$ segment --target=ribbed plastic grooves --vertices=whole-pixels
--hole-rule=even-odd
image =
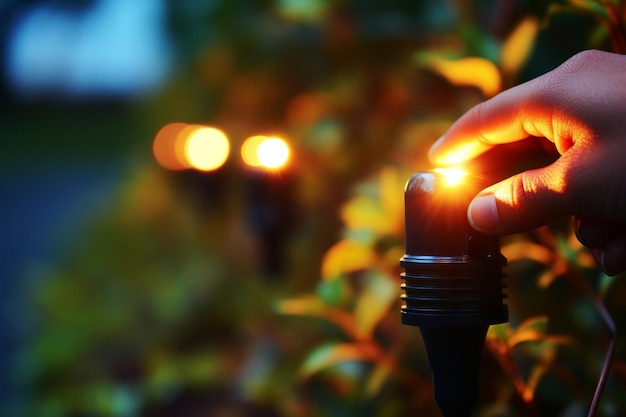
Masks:
[[[419,326],[477,326],[501,323],[508,321],[508,308],[504,303],[506,286],[503,281],[504,275],[502,271],[504,260],[488,258],[476,260],[472,257],[428,257],[404,256],[400,262],[406,272],[400,275],[406,281],[401,286],[404,292],[401,299],[406,303],[402,307],[402,323]]]

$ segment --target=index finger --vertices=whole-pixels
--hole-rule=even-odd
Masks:
[[[483,153],[496,145],[519,141],[532,136],[541,136],[552,140],[550,109],[542,99],[542,81],[540,77],[505,91],[496,96],[473,107],[453,124],[448,130],[430,149],[429,156],[432,162],[438,165],[447,165],[454,164],[471,159]]]

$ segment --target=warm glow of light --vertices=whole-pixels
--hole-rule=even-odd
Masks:
[[[156,162],[166,169],[177,171],[192,168],[205,171],[213,170],[222,166],[228,157],[230,145],[228,139],[224,133],[216,128],[184,123],[169,123],[159,130],[153,142],[153,152]]]
[[[289,157],[289,148],[286,142],[279,138],[266,138],[258,145],[257,152],[257,156],[261,166],[268,168],[278,168],[284,165],[287,161]]]
[[[184,123],[171,123],[166,125],[158,131],[153,142],[153,152],[155,159],[159,165],[168,170],[182,170],[189,167],[181,150],[184,143],[184,136],[183,132],[189,127]]]
[[[474,157],[490,149],[493,145],[486,144],[478,141],[471,141],[452,145],[451,149],[441,155],[437,155],[436,162],[437,164],[448,165],[457,165]]]
[[[443,175],[445,179],[446,185],[457,185],[461,183],[463,179],[468,173],[459,168],[452,167],[450,168],[438,168],[433,171]]]
[[[225,162],[228,156],[230,148],[228,139],[224,133],[218,129],[210,127],[196,127],[189,135],[186,139],[184,149],[185,156],[188,162],[193,168],[204,171],[212,171],[222,166]]]
[[[244,162],[251,167],[273,169],[279,168],[285,164],[289,158],[290,151],[286,142],[282,139],[274,137],[258,136],[253,136],[245,140],[241,148],[241,155]]]
[[[245,140],[241,148],[241,155],[243,160],[248,166],[255,167],[259,167],[262,165],[259,159],[258,154],[258,150],[261,143],[268,138],[264,136],[252,136]]]

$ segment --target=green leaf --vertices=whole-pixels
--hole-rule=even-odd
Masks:
[[[300,369],[299,376],[305,379],[329,367],[348,361],[363,361],[369,359],[368,353],[357,344],[349,343],[330,343],[318,347],[311,352]]]
[[[573,264],[575,265],[577,262],[578,254],[576,250],[570,246],[566,237],[562,235],[557,235],[556,238],[557,246],[561,257],[563,257],[570,265]]]
[[[325,13],[329,3],[328,1],[312,0],[278,0],[278,11],[284,16],[295,21],[314,22],[320,20]]]
[[[316,287],[316,293],[326,305],[335,307],[341,305],[344,300],[346,299],[349,294],[349,286],[345,275],[343,274],[336,278],[329,280],[321,280]]]
[[[466,44],[469,54],[476,56],[481,57],[493,62],[497,62],[499,59],[500,47],[499,42],[495,39],[486,31],[485,31],[477,25],[472,24],[470,25],[466,25],[461,28],[460,32]]]
[[[545,315],[540,315],[538,316],[534,316],[524,320],[520,324],[516,329],[517,332],[526,331],[532,329],[540,331],[544,333],[546,332],[548,324],[548,317]]]
[[[582,12],[586,12],[594,14],[600,16],[604,17],[608,17],[607,6],[601,0],[600,2],[592,0],[569,0],[569,3],[573,5],[573,7]]]
[[[387,364],[383,363],[378,363],[374,368],[370,374],[366,386],[366,393],[371,396],[377,395],[383,387],[385,383],[389,377],[393,369]]]
[[[360,294],[355,308],[354,315],[357,335],[361,338],[367,339],[371,337],[376,326],[385,315],[393,303],[398,297],[398,287],[396,281],[378,272],[372,270],[367,273],[365,277],[365,284],[363,290]]]
[[[602,272],[599,281],[598,292],[601,297],[604,298],[608,290],[611,286],[615,280],[614,277],[608,275]]]
[[[511,328],[509,323],[500,323],[502,324],[493,325],[488,328],[487,338],[500,342],[506,342],[510,336],[511,332]]]
[[[427,67],[435,60],[454,60],[459,59],[463,57],[463,55],[455,51],[450,50],[430,51],[424,51],[420,50],[412,56],[412,61],[416,66],[421,67]]]
[[[547,27],[550,22],[556,15],[563,14],[575,14],[587,17],[598,21],[607,18],[607,10],[600,6],[588,6],[581,4],[581,2],[570,1],[571,5],[564,5],[555,3],[550,5],[547,10],[542,25],[543,27]],[[585,2],[588,4],[591,2]]]

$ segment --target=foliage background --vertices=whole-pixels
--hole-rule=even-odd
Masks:
[[[166,84],[146,97],[122,100],[99,97],[72,101],[51,96],[28,101],[13,95],[7,85],[3,94],[3,153],[4,229],[12,239],[1,249],[6,259],[4,321],[13,333],[3,350],[9,379],[4,386],[3,415],[59,416],[345,416],[439,415],[432,397],[429,372],[418,330],[399,325],[399,259],[403,252],[403,183],[413,171],[429,168],[425,151],[458,115],[492,94],[552,69],[578,51],[592,47],[619,50],[620,29],[610,11],[623,10],[622,2],[462,1],[239,0],[193,1],[169,1],[167,26],[176,50],[174,70]],[[565,221],[504,240],[509,289],[510,324],[491,327],[482,370],[478,416],[580,416],[586,413],[607,347],[607,332],[600,305],[606,305],[618,328],[616,359],[597,415],[618,416],[626,414],[626,354],[620,331],[626,322],[626,286],[622,277],[610,278],[598,270]],[[274,174],[249,171],[234,157],[217,173],[167,172],[153,162],[150,143],[159,127],[174,121],[215,125],[226,131],[235,146],[254,133],[278,133],[289,140],[294,156],[286,170]],[[65,1],[62,7],[88,7],[88,2]]]

